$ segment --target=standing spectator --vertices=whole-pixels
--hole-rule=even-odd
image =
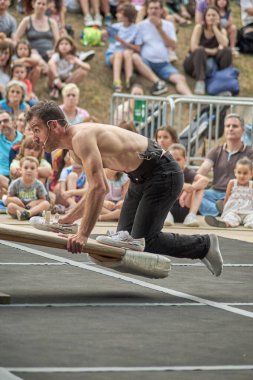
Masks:
[[[76,55],[76,47],[74,42],[70,36],[64,36],[59,39],[55,47],[55,52],[52,56],[48,63],[49,71],[48,73],[49,77],[49,85],[52,90],[50,96],[55,99],[58,99],[59,95],[59,91],[61,91],[66,83],[81,83],[84,78],[88,73],[90,69],[90,65],[86,62],[82,62]]]
[[[10,80],[11,62],[12,52],[12,44],[4,39],[0,38],[0,99],[4,98],[5,87],[8,83]]]
[[[34,10],[32,15],[24,17],[20,23],[15,34],[15,39],[14,37],[16,43],[25,36],[29,42],[31,46],[31,48],[38,52],[45,62],[48,61],[53,51],[55,43],[59,40],[59,31],[58,26],[55,20],[49,18],[46,14],[48,4],[47,0],[33,0],[32,5]]]
[[[0,188],[8,189],[9,177],[9,155],[12,145],[22,140],[23,136],[19,131],[16,131],[11,115],[5,111],[0,111]]]
[[[211,226],[224,228],[229,227],[236,227],[243,224],[247,228],[253,228],[253,183],[252,179],[253,171],[253,166],[252,161],[246,157],[237,161],[235,168],[235,179],[230,180],[227,187],[226,194],[224,201],[224,209],[221,217],[222,221],[213,216],[206,216],[205,221]]]
[[[46,199],[47,194],[46,190],[44,186],[37,178],[37,169],[39,164],[37,159],[35,157],[27,156],[22,159],[20,163],[21,167],[21,177],[17,179],[11,183],[8,190],[8,194],[5,202],[7,206],[8,214],[15,218],[17,217],[20,220],[29,220],[33,216],[37,215],[41,215],[43,211],[47,211],[50,207],[50,203]]]
[[[242,142],[242,138],[244,131],[244,120],[239,114],[228,114],[225,118],[225,126],[224,130],[225,144],[216,146],[209,151],[206,158],[200,167],[197,173],[207,176],[211,169],[213,169],[213,179],[211,188],[205,190],[202,202],[199,209],[200,215],[211,215],[216,216],[220,214],[216,206],[216,202],[224,199],[228,182],[234,178],[234,171],[236,163],[238,160],[246,156],[253,160],[253,149]]]
[[[169,147],[169,151],[173,157],[178,163],[183,172],[184,176],[184,183],[182,191],[179,198],[175,203],[172,208],[165,221],[165,225],[172,225],[176,222],[182,223],[188,227],[199,227],[199,223],[197,217],[197,213],[204,193],[204,189],[207,185],[210,180],[206,177],[197,173],[193,170],[187,167],[186,162],[186,151],[185,147],[181,144],[173,144]]]
[[[6,41],[13,43],[12,39],[13,39],[15,31],[16,31],[17,23],[15,18],[9,14],[8,9],[10,5],[10,0],[0,0],[0,33],[3,33],[5,37]]]
[[[148,18],[139,23],[137,35],[135,43],[139,48],[140,55],[136,53],[133,56],[134,65],[138,72],[153,83],[152,92],[153,95],[159,95],[167,91],[167,87],[164,81],[169,81],[175,84],[177,90],[180,94],[187,95],[191,95],[191,92],[186,82],[185,78],[169,61],[169,49],[176,50],[176,36],[173,25],[171,22],[162,19],[163,4],[161,0],[149,0],[147,10],[148,14]],[[163,81],[159,81],[160,77]]]
[[[188,74],[196,79],[194,94],[203,95],[205,94],[207,59],[212,58],[215,62],[220,70],[231,66],[232,62],[232,54],[231,50],[228,46],[228,40],[226,30],[221,27],[219,10],[216,7],[212,6],[208,7],[204,15],[204,25],[199,24],[195,25],[191,38],[190,47],[190,51],[184,62],[184,68],[187,73]]]
[[[69,124],[72,125],[77,124],[83,122],[90,116],[88,112],[85,109],[78,107],[80,96],[80,91],[77,85],[73,83],[70,83],[63,87],[62,93],[63,99],[63,103],[60,107],[64,113]]]
[[[177,131],[172,127],[168,125],[169,126],[163,126],[159,127],[156,129],[154,138],[157,143],[161,146],[163,150],[167,151],[172,144],[175,144],[179,142],[178,139]]]

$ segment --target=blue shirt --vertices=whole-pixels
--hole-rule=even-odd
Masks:
[[[4,99],[0,101],[0,106],[2,110],[6,111],[11,114],[13,114],[13,110],[11,108],[8,104],[7,100],[5,99]],[[26,111],[27,103],[23,101],[20,103],[19,110],[21,112],[22,112]]]
[[[0,174],[5,176],[9,176],[9,155],[12,145],[17,143],[22,140],[23,136],[19,131],[16,131],[16,136],[14,140],[13,141],[9,141],[1,132],[0,135]]]

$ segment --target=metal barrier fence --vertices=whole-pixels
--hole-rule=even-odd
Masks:
[[[133,121],[136,126],[138,132],[150,138],[154,137],[155,130],[162,125],[170,125],[176,129],[178,133],[180,141],[187,148],[187,160],[189,164],[193,164],[204,159],[205,152],[218,142],[223,135],[224,121],[226,114],[231,113],[239,113],[245,120],[245,128],[244,141],[249,145],[253,145],[253,98],[210,96],[187,96],[173,95],[166,97],[134,96],[130,94],[113,94],[111,105],[111,124],[119,125],[122,120],[129,121]]]

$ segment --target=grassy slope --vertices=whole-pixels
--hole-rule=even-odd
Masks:
[[[95,47],[96,54],[94,59],[90,61],[91,67],[91,71],[88,77],[80,85],[81,95],[80,102],[80,106],[87,109],[91,115],[97,116],[98,120],[104,123],[109,122],[110,106],[110,102],[112,91],[112,70],[105,65],[105,61],[104,54],[107,47]],[[252,84],[253,75],[252,70],[252,56],[241,55],[234,60],[234,64],[240,71],[240,85],[241,87],[240,96],[249,97],[253,97]],[[182,65],[183,60],[188,50],[192,26],[188,26],[179,28],[177,53],[179,60],[176,65],[179,70],[183,72]],[[81,45],[79,37],[83,28],[83,19],[81,15],[66,14],[66,24],[71,24],[75,31],[75,39],[79,50],[89,50],[90,48],[85,48]],[[38,83],[37,95],[42,99],[48,99],[48,90],[46,78],[44,78]],[[240,27],[240,8],[233,2],[232,8],[233,12],[233,17],[237,27]],[[146,95],[149,91],[150,84],[145,79],[138,77],[137,80],[144,86]],[[194,85],[192,78],[186,77],[191,89]],[[176,91],[173,86],[169,86],[169,90],[168,94],[172,94]],[[13,14],[17,16],[14,10]]]

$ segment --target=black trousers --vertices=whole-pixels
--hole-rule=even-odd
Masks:
[[[210,240],[208,235],[183,235],[161,232],[167,215],[181,192],[183,184],[183,174],[177,163],[168,152],[163,155],[161,148],[150,139],[147,151],[139,155],[145,159],[138,169],[133,172],[128,173],[130,180],[129,188],[125,198],[117,228],[118,232],[124,230],[129,232],[133,238],[145,238],[145,251],[177,257],[193,259],[201,259],[205,257],[210,247]]]

